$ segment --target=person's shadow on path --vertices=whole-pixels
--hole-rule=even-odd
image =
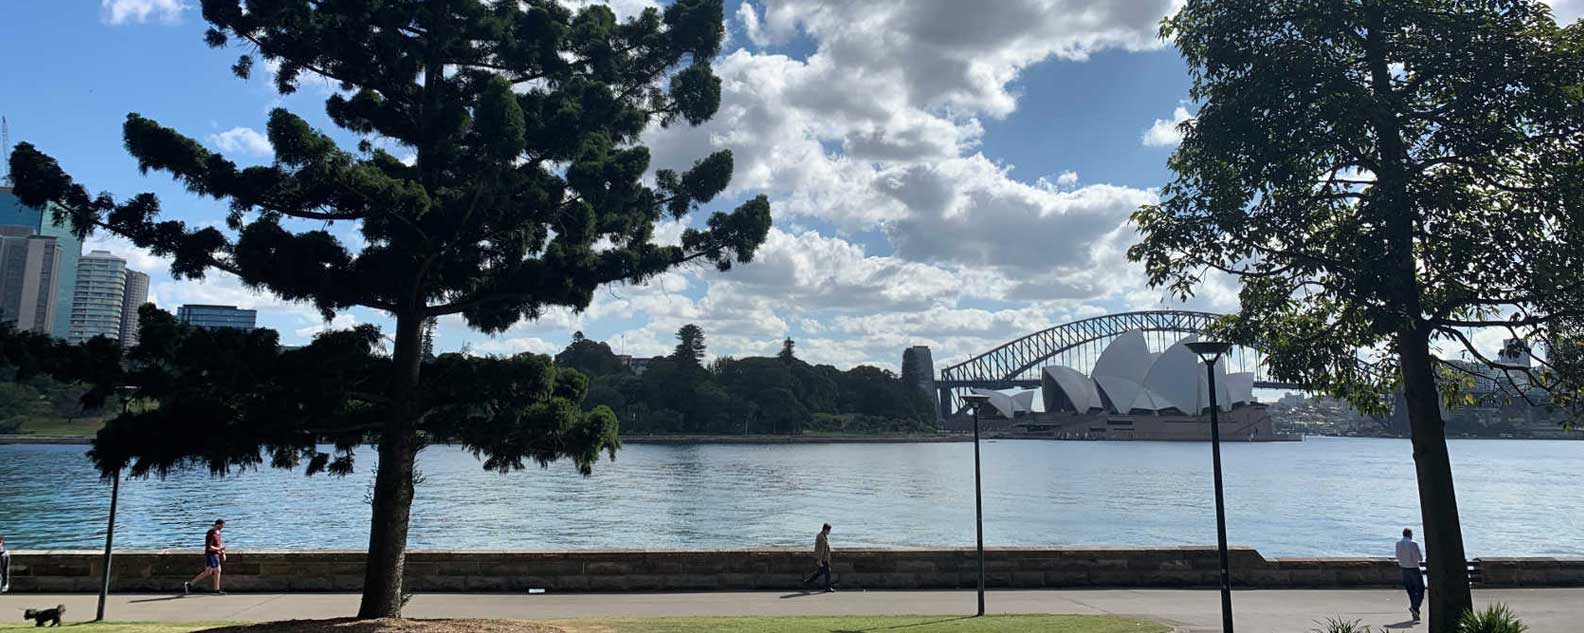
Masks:
[[[152,598],[148,598],[139,600],[132,600],[128,601],[128,604],[144,603],[175,600],[183,599],[186,596],[180,595],[176,595],[172,596]]]
[[[1392,624],[1384,625],[1383,628],[1389,630],[1403,630],[1415,628],[1419,623],[1412,620],[1410,620]]]

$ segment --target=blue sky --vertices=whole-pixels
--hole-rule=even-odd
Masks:
[[[1179,57],[1153,36],[1174,0],[1006,0],[993,3],[890,1],[830,4],[808,0],[726,1],[729,40],[715,66],[725,85],[718,117],[698,128],[657,129],[647,136],[657,167],[680,166],[721,147],[733,149],[739,167],[722,208],[760,192],[771,196],[776,227],[757,262],[726,274],[690,269],[666,275],[647,285],[611,287],[583,315],[560,311],[492,338],[469,330],[459,321],[442,322],[439,348],[498,353],[559,350],[576,329],[636,354],[663,353],[681,323],[703,325],[715,354],[769,354],[789,335],[807,360],[847,366],[863,362],[895,367],[908,344],[931,344],[939,361],[957,360],[1033,330],[1097,313],[1160,306],[1162,298],[1120,254],[1135,238],[1126,216],[1166,181],[1173,123],[1191,115],[1186,73]],[[329,87],[309,82],[289,98],[274,94],[263,66],[246,82],[228,72],[239,50],[211,50],[202,43],[203,22],[196,9],[177,0],[12,0],[0,29],[0,106],[14,142],[29,141],[54,156],[82,183],[123,196],[147,190],[159,194],[170,215],[195,223],[219,222],[222,205],[186,194],[160,173],[142,177],[120,144],[120,124],[133,111],[177,129],[242,163],[271,160],[262,132],[268,109],[282,105],[335,133],[322,111]],[[172,280],[162,261],[112,238],[94,240],[152,275],[154,300],[167,310],[186,302],[239,304],[260,309],[260,323],[299,343],[325,325],[312,309],[256,294],[221,274],[201,283]],[[1193,307],[1235,309],[1235,290],[1223,283],[1206,287]],[[385,322],[377,312],[354,311],[338,316],[334,326]],[[617,0],[612,6],[624,16],[650,3],[645,0]],[[354,226],[334,228],[350,239]]]

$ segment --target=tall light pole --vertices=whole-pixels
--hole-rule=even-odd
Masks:
[[[977,616],[983,616],[985,612],[985,567],[982,504],[982,497],[980,447],[980,433],[979,414],[981,406],[989,400],[989,396],[975,393],[962,396],[973,410],[974,432],[974,449],[976,526],[978,569]]]
[[[1227,540],[1226,534],[1222,471],[1220,449],[1220,436],[1217,412],[1219,407],[1216,396],[1215,375],[1215,364],[1224,353],[1232,347],[1230,343],[1206,341],[1201,341],[1186,344],[1207,366],[1213,469],[1213,474],[1220,574],[1220,583],[1223,629],[1223,633],[1233,633],[1233,625]]]
[[[105,619],[106,604],[111,582],[111,571],[113,540],[121,476],[121,471],[118,469],[112,482],[112,494],[107,525],[105,546],[102,561],[102,570],[101,589],[99,594],[95,621],[101,621]],[[127,415],[129,404],[136,387],[124,386],[117,389],[122,407],[121,415]]]

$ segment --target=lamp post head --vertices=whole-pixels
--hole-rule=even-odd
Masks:
[[[1211,341],[1196,341],[1198,342],[1187,343],[1184,345],[1197,355],[1206,365],[1213,364],[1225,353],[1232,347],[1231,343]]]

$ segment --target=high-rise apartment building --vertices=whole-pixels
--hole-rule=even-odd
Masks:
[[[50,279],[47,286],[41,276],[33,279],[34,286],[54,293],[52,321],[47,331],[53,336],[63,338],[68,337],[78,263],[81,255],[81,241],[73,234],[66,223],[56,223],[53,219],[53,209],[43,209],[25,206],[14,196],[10,187],[0,187],[0,227],[18,228],[25,229],[28,235],[54,238],[54,250],[58,257],[58,265],[48,271]],[[4,264],[0,264],[0,275],[13,271]],[[42,267],[34,272],[41,275],[45,272]]]
[[[0,226],[0,323],[10,324],[17,329],[53,335],[60,279],[62,254],[56,238],[37,235],[25,227]]]
[[[256,310],[248,309],[239,309],[234,306],[191,304],[179,306],[177,315],[179,322],[205,328],[223,328],[254,329],[256,325]]]
[[[82,343],[96,336],[120,339],[126,284],[126,261],[106,251],[97,250],[81,257],[79,262],[67,338],[70,343]]]
[[[125,289],[124,293],[120,334],[123,349],[129,349],[138,343],[138,317],[139,309],[148,302],[148,294],[150,278],[146,273],[128,269],[126,273]]]

